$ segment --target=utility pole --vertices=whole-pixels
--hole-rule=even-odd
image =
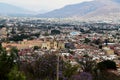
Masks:
[[[58,52],[57,59],[57,80],[59,80],[59,54]]]
[[[57,75],[56,73],[57,79],[55,80],[59,80],[59,57],[60,57],[59,53],[60,49],[58,52],[57,59]],[[60,17],[59,19],[59,27],[60,25]]]

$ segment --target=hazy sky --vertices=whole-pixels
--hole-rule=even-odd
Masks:
[[[79,3],[85,1],[92,1],[90,0],[0,0],[0,2],[8,3],[11,4],[19,6],[33,11],[43,11],[44,12],[59,8],[60,8],[66,5],[71,4]]]

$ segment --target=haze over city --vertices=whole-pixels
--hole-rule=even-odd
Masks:
[[[91,0],[28,0],[30,1],[26,0],[0,0],[0,2],[6,3],[14,5],[21,7],[22,7],[31,11],[39,11],[46,12],[56,9],[66,6],[66,5],[80,3],[86,1],[93,1]]]

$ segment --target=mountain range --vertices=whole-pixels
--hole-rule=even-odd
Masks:
[[[10,4],[4,3],[0,3],[0,15],[9,16],[29,16],[31,13],[32,12],[26,9],[15,6]]]
[[[120,0],[94,0],[92,1],[79,3],[77,4],[68,5],[62,8],[51,11],[43,14],[39,14],[34,16],[33,12],[30,11],[16,6],[4,3],[0,3],[0,15],[15,16],[31,16],[31,15],[35,17],[46,18],[73,18],[88,19],[106,19],[104,18],[109,19],[117,19],[115,18],[119,19],[120,15]]]
[[[120,0],[95,0],[93,1],[85,2],[77,4],[69,5],[66,6],[60,9],[57,9],[44,14],[40,14],[36,16],[47,18],[60,18],[71,17],[75,18],[88,19],[95,19],[102,18],[100,19],[105,18],[112,19],[118,17],[116,18],[120,17]]]

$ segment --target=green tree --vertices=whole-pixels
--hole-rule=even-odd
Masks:
[[[76,74],[79,66],[77,65],[73,65],[69,62],[64,62],[63,66],[64,64],[63,68],[62,73],[63,71],[63,76],[69,80],[71,80],[71,77],[75,74]]]
[[[86,37],[84,43],[89,43],[91,40],[87,38]]]
[[[19,71],[17,66],[14,66],[11,70],[8,75],[8,80],[26,80],[26,78],[24,74],[25,73],[23,73],[20,71]]]
[[[87,55],[84,55],[81,59],[77,59],[77,61],[80,65],[80,67],[84,72],[88,72],[92,73],[94,68],[95,68],[96,64],[97,63],[93,60],[91,59],[93,58]]]
[[[52,30],[51,33],[52,35],[56,35],[62,33],[58,30]]]
[[[36,55],[34,62],[24,64],[26,65],[25,68],[22,68],[26,70],[25,73],[26,71],[27,77],[29,80],[31,80],[28,78],[31,78],[35,80],[39,80],[37,79],[43,80],[47,80],[45,79],[50,80],[55,80],[56,76],[56,72],[57,60],[57,56],[54,54],[45,54],[41,56]]]
[[[40,49],[40,47],[38,46],[34,46],[33,49],[36,50]]]
[[[98,69],[102,70],[100,71],[106,71],[104,70],[111,69],[116,70],[117,69],[116,64],[114,61],[108,60],[104,60],[106,61],[103,61],[97,64]]]
[[[116,63],[114,61],[106,60],[104,61],[103,61],[97,64],[97,71],[95,76],[97,77],[93,80],[120,80],[120,76],[116,74],[117,72],[116,68],[117,70],[116,65]],[[114,72],[115,72],[115,73],[114,74]]]
[[[8,79],[7,75],[16,64],[14,61],[15,61],[17,57],[16,56],[17,52],[16,54],[16,50],[15,52],[12,48],[10,52],[8,52],[3,48],[1,44],[0,45],[0,79],[3,80],[8,80]]]

